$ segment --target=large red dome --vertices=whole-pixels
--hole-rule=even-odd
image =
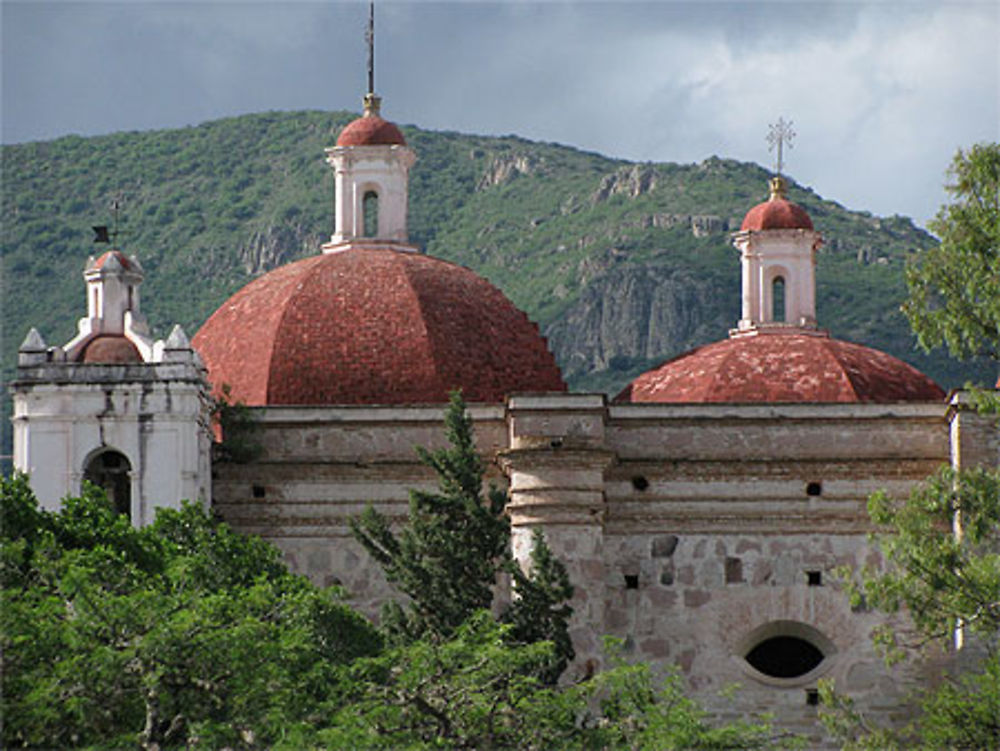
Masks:
[[[192,341],[208,368],[208,378],[217,390],[228,384],[232,399],[251,405],[389,404],[443,402],[451,389],[460,388],[468,402],[498,402],[514,391],[562,391],[567,390],[555,361],[534,324],[491,284],[466,268],[420,254],[386,249],[355,249],[307,258],[275,270],[247,285],[216,310]]]
[[[944,398],[944,391],[930,379],[911,366],[881,351],[824,336],[788,333],[736,337],[710,344],[681,355],[638,377],[615,398],[619,402],[726,402],[730,403],[763,402],[862,402],[935,401]]]

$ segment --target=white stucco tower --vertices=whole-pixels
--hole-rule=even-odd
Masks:
[[[407,244],[408,174],[416,158],[397,126],[380,117],[380,98],[369,92],[364,99],[364,114],[346,127],[340,135],[335,146],[326,150],[328,162],[335,170],[335,230],[330,242],[323,246],[323,252],[336,252],[355,245],[388,246],[413,250]]]
[[[734,235],[733,242],[741,254],[742,280],[742,311],[738,326],[732,334],[759,333],[767,330],[816,329],[815,280],[816,251],[823,241],[820,234],[814,230],[811,219],[803,209],[786,198],[787,183],[779,175],[770,181],[770,198],[747,213],[739,232]]]
[[[79,321],[78,334],[63,347],[48,347],[37,330],[31,329],[20,348],[16,380],[11,385],[14,407],[14,467],[30,476],[31,485],[44,509],[57,510],[66,495],[79,494],[84,479],[104,488],[119,511],[128,515],[136,526],[152,522],[157,506],[177,508],[183,499],[210,501],[210,403],[200,361],[183,330],[176,325],[167,340],[153,342],[139,307],[138,287],[144,275],[138,260],[113,249],[89,261],[84,273],[87,291],[87,315]]]

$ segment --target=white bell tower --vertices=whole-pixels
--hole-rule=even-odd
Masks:
[[[742,272],[742,311],[738,326],[731,334],[755,333],[795,329],[803,331],[817,330],[815,292],[815,274],[816,252],[822,241],[821,235],[814,230],[811,220],[805,210],[786,199],[787,183],[779,175],[770,181],[770,199],[747,212],[740,231],[733,236],[734,246],[740,251]]]
[[[103,488],[116,509],[138,526],[152,522],[158,507],[179,508],[183,499],[211,503],[211,402],[201,362],[180,326],[175,326],[167,339],[153,342],[139,307],[138,287],[143,275],[138,260],[114,249],[88,261],[85,272],[88,314],[79,321],[78,334],[64,346],[48,346],[37,330],[31,329],[19,350],[17,374],[10,386],[13,399],[14,468],[29,475],[29,481],[43,509],[58,510],[66,496],[80,494],[84,480]]]
[[[335,231],[329,243],[323,246],[323,252],[335,252],[353,245],[402,246],[409,251],[407,225],[408,197],[408,173],[416,159],[397,127],[380,116],[380,99],[370,92],[364,99],[364,115],[347,126],[338,139],[337,145],[326,150],[327,161],[335,171]]]
[[[408,174],[416,159],[414,152],[407,147],[404,136],[396,125],[382,118],[380,114],[381,99],[374,93],[374,3],[371,3],[366,38],[368,45],[368,92],[363,99],[364,113],[342,131],[335,146],[326,150],[327,161],[335,170],[335,230],[330,242],[321,247],[324,253],[336,252],[359,246],[376,247],[412,251],[417,249],[408,244],[407,222],[408,202]]]

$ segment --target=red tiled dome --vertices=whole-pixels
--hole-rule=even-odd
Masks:
[[[827,337],[787,333],[737,337],[713,343],[681,355],[638,377],[615,398],[619,402],[722,402],[735,403],[758,402],[862,402],[935,401],[944,398],[944,391],[929,378],[911,366],[886,353],[860,345]]]
[[[742,231],[750,230],[797,229],[813,230],[814,226],[807,212],[796,204],[780,196],[773,196],[772,198],[753,207],[745,216],[741,226]]]
[[[209,379],[217,390],[228,383],[232,398],[250,405],[391,404],[446,402],[450,390],[460,387],[468,402],[497,402],[513,391],[565,391],[566,385],[539,329],[496,288],[468,269],[420,254],[383,249],[355,249],[307,258],[275,270],[247,285],[216,310],[192,341],[208,368]]]
[[[367,114],[356,119],[346,126],[339,136],[336,145],[341,146],[393,145],[406,145],[405,138],[396,125],[375,114]]]
[[[78,362],[91,363],[109,364],[142,363],[143,359],[134,343],[122,335],[98,335],[87,343],[78,357]]]

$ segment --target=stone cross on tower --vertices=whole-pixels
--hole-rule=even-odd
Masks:
[[[776,150],[776,175],[781,176],[784,164],[783,159],[783,149],[786,144],[788,148],[792,148],[792,141],[796,135],[792,127],[792,121],[786,121],[780,117],[777,123],[769,125],[769,132],[767,137],[770,152]]]

